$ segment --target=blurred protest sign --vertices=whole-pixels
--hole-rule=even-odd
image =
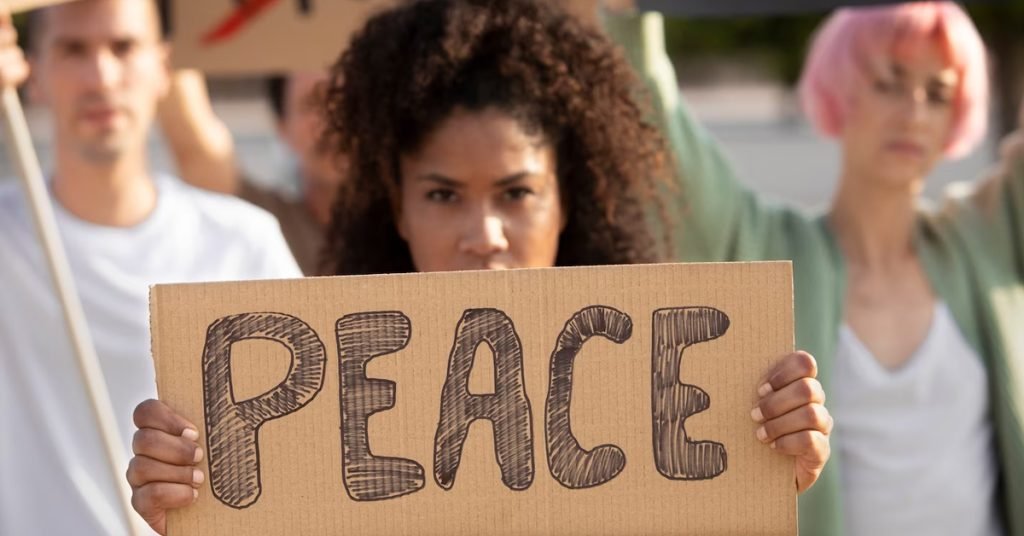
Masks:
[[[7,7],[9,11],[15,13],[56,4],[65,3],[72,0],[0,0],[0,5]]]
[[[637,0],[638,8],[645,11],[660,11],[668,15],[692,17],[711,16],[738,16],[771,15],[828,11],[840,7],[891,4],[900,3],[905,0],[725,0]],[[973,0],[973,2],[1006,3],[1012,0]]]
[[[758,442],[749,416],[759,378],[778,357],[793,350],[792,276],[790,263],[661,265],[325,278],[285,281],[156,286],[150,294],[153,347],[160,398],[200,428],[207,478],[194,505],[168,514],[170,535],[288,534],[796,534],[796,494],[792,460]]]
[[[196,68],[210,74],[240,74],[325,69],[335,61],[350,38],[372,14],[395,4],[397,0],[248,0],[242,3],[232,0],[174,1],[170,10],[175,65],[179,67]]]
[[[203,1],[172,1],[168,11],[177,67],[199,69],[209,74],[222,75],[274,73],[324,69],[335,62],[353,35],[374,14],[395,4],[400,0],[207,0]],[[704,16],[763,15],[827,10],[844,5],[863,5],[895,2],[890,0],[700,0],[638,0],[639,9],[662,11],[667,14],[693,17]],[[562,0],[570,10],[587,19],[595,12],[601,0]],[[48,0],[8,0],[17,4],[44,4]],[[1006,0],[987,0],[993,3]]]
[[[373,14],[396,4],[397,0],[205,0],[205,1],[174,1],[169,11],[175,63],[178,67],[199,69],[209,74],[243,74],[273,73],[325,69],[335,62],[351,38]],[[564,0],[575,13],[595,12],[599,0]]]

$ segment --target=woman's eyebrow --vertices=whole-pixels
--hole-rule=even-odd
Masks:
[[[418,177],[418,180],[437,183],[443,186],[453,188],[459,188],[463,187],[463,183],[443,175],[435,173],[428,173]]]
[[[526,170],[521,172],[517,173],[495,181],[495,186],[499,187],[503,187],[511,185],[522,181],[528,178],[534,174]]]

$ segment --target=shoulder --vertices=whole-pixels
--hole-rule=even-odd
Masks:
[[[175,206],[176,211],[186,210],[192,212],[208,231],[221,231],[261,241],[268,232],[280,233],[278,221],[268,212],[248,202],[237,197],[204,190],[191,186],[176,178],[167,176],[157,178],[162,195],[168,196],[168,201]]]
[[[6,237],[11,239],[13,235],[33,231],[28,203],[23,189],[17,180],[0,179],[0,238]]]
[[[231,250],[237,254],[223,256],[245,259],[245,273],[238,277],[246,279],[283,278],[301,277],[301,273],[283,236],[278,220],[272,214],[237,197],[198,189],[171,177],[160,177],[158,183],[179,223],[182,214],[191,214],[195,240],[206,241],[205,248],[224,252]]]
[[[47,273],[39,270],[46,267],[37,231],[34,224],[32,211],[19,180],[0,179],[0,281],[19,281],[19,286],[34,277],[34,273]]]
[[[0,214],[10,214],[13,212],[22,212],[25,205],[23,190],[17,180],[6,178],[0,180]]]

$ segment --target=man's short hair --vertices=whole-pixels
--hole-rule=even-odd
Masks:
[[[56,8],[52,6],[37,9],[30,11],[26,14],[26,35],[27,52],[33,55],[38,49],[38,39],[42,34],[45,29],[46,16],[49,10]],[[171,4],[170,0],[152,0],[155,4],[157,14],[161,40],[169,40],[171,32]]]

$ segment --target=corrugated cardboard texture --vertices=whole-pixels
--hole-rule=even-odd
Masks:
[[[400,0],[249,0],[249,4],[262,7],[249,10],[251,17],[234,19],[237,24],[231,24],[232,14],[245,12],[236,0],[177,0],[172,5],[172,34],[175,66],[186,68],[196,68],[211,74],[229,75],[275,73],[325,69],[336,61],[352,37],[373,14],[397,4]],[[582,14],[593,14],[596,10],[597,0],[565,0],[570,10]],[[218,28],[225,30],[219,39],[207,40]]]
[[[306,279],[290,281],[157,286],[151,294],[153,346],[160,397],[198,426],[207,456],[200,466],[208,475],[196,504],[169,516],[171,535],[288,534],[460,535],[465,534],[795,534],[796,498],[792,461],[756,441],[750,411],[756,401],[756,382],[777,358],[793,350],[792,282],[789,262],[709,265],[666,265]],[[683,450],[688,440],[720,443],[726,454],[724,472],[713,445],[693,446],[694,457],[661,464],[675,479],[661,475],[654,450]],[[682,421],[665,412],[664,394],[700,406],[698,388],[708,395],[710,406]],[[472,422],[458,461],[459,408],[492,411],[498,426],[483,418]],[[393,409],[385,386],[370,397],[361,382],[361,359],[377,354],[364,369],[367,377],[395,382]],[[378,462],[392,468],[380,474],[359,459],[372,454],[415,462]],[[366,413],[384,408],[368,420],[369,454],[357,441]],[[594,453],[588,462],[561,427],[567,415],[579,446]],[[506,475],[497,462],[495,427],[501,430]],[[684,340],[710,339],[682,350],[678,380],[672,373]],[[515,330],[482,342],[472,334],[511,328]],[[295,412],[261,423],[254,444],[251,426],[297,406]],[[688,308],[686,325],[673,323],[676,308]],[[547,438],[561,458],[553,467],[548,460]],[[549,399],[552,372],[559,381]],[[655,440],[655,425],[664,432],[663,441]],[[283,391],[277,387],[289,377],[294,381]],[[239,406],[244,420],[229,418]],[[279,341],[289,337],[294,353]]]

